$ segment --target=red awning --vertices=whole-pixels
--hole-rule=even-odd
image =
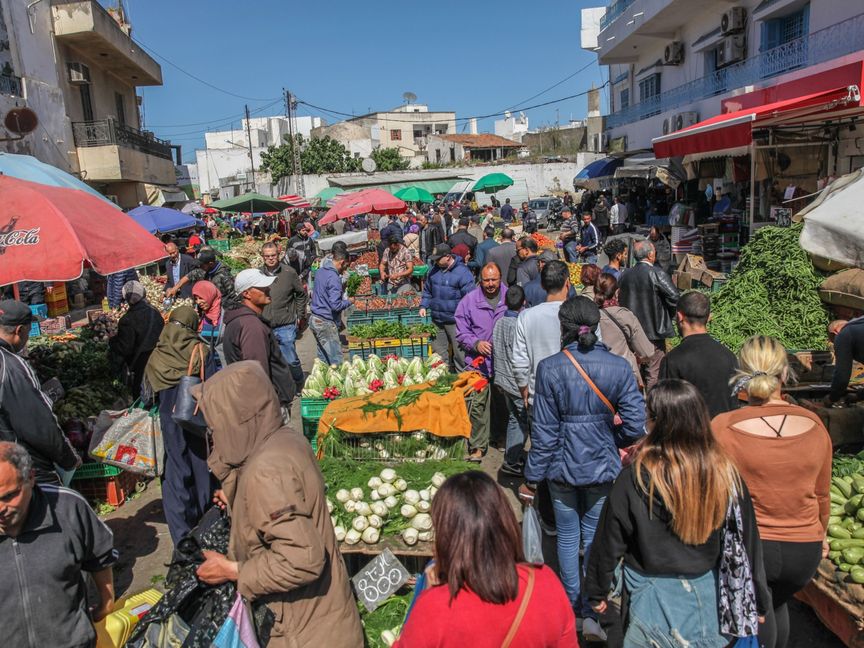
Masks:
[[[652,140],[655,158],[677,157],[745,146],[752,144],[752,128],[755,122],[789,115],[793,110],[795,117],[831,110],[840,107],[845,107],[851,102],[860,102],[860,95],[856,86],[849,86],[768,104],[735,112],[722,114],[681,130]],[[810,109],[803,113],[800,109]]]

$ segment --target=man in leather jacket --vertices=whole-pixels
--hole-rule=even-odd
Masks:
[[[665,354],[667,339],[675,336],[674,319],[675,310],[679,296],[679,292],[672,282],[668,274],[654,266],[656,251],[652,243],[648,240],[635,242],[633,251],[637,265],[621,275],[619,283],[619,304],[634,313],[657,351],[650,360],[646,369],[645,384],[649,390],[658,379],[660,364]]]

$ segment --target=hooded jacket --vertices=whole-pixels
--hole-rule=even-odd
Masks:
[[[343,560],[338,548],[325,499],[325,483],[310,445],[300,433],[281,425],[279,402],[258,362],[239,362],[224,369],[207,382],[203,394],[200,385],[193,390],[212,432],[213,448],[207,463],[220,482],[227,498],[232,521],[228,556],[239,563],[238,591],[250,600],[264,600],[276,617],[269,648],[324,646],[331,648],[353,648],[363,645],[362,629]]]
[[[223,349],[227,365],[245,360],[256,360],[268,376],[279,397],[279,403],[289,407],[297,391],[287,363],[270,328],[259,315],[244,304],[226,312],[224,318],[225,326],[223,338]]]
[[[443,269],[435,264],[424,284],[420,308],[429,309],[431,313],[432,321],[437,324],[454,324],[456,311],[460,301],[476,286],[473,275],[457,255],[453,263],[447,268]]]
[[[493,308],[486,299],[483,288],[479,286],[467,294],[460,302],[455,314],[456,330],[456,340],[465,352],[466,363],[470,365],[478,356],[482,357],[476,349],[478,342],[483,341],[491,342],[496,321],[503,317],[507,310],[505,299],[507,288],[502,284],[499,290],[497,305]],[[485,376],[489,377],[493,376],[493,360],[491,356],[483,358],[483,362],[479,368]]]
[[[351,306],[351,302],[343,298],[343,291],[342,280],[331,259],[324,258],[315,276],[311,302],[311,313],[319,318],[336,323],[340,320],[342,312]]]

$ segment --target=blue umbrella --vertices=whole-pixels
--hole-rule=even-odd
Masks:
[[[104,200],[119,209],[113,202],[78,178],[53,166],[42,162],[31,156],[0,152],[0,174],[28,181],[51,186],[75,189],[84,191]]]
[[[581,170],[574,178],[574,187],[589,186],[595,185],[599,179],[613,177],[617,168],[623,164],[623,158],[615,158],[607,157],[591,163]]]
[[[195,217],[170,208],[142,205],[129,211],[128,214],[137,222],[151,233],[159,232],[164,233],[195,227],[199,221]]]

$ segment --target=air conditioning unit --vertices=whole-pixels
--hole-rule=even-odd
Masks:
[[[674,129],[674,123],[673,118],[667,118],[663,120],[662,133],[664,136],[670,134]]]
[[[675,41],[670,43],[665,47],[663,60],[665,65],[672,65],[676,66],[681,64],[684,60],[684,44],[681,42]]]
[[[699,116],[697,112],[689,111],[676,114],[673,118],[674,120],[674,130],[679,130],[697,124],[699,120]]]
[[[77,85],[89,84],[91,81],[90,71],[88,65],[78,62],[68,62],[67,66],[70,84]]]
[[[738,33],[744,30],[746,22],[747,11],[745,7],[732,7],[722,15],[720,28],[723,35],[728,35]]]
[[[717,49],[717,58],[716,62],[718,69],[734,63],[740,62],[746,58],[746,38],[742,35],[736,35],[723,39]]]

